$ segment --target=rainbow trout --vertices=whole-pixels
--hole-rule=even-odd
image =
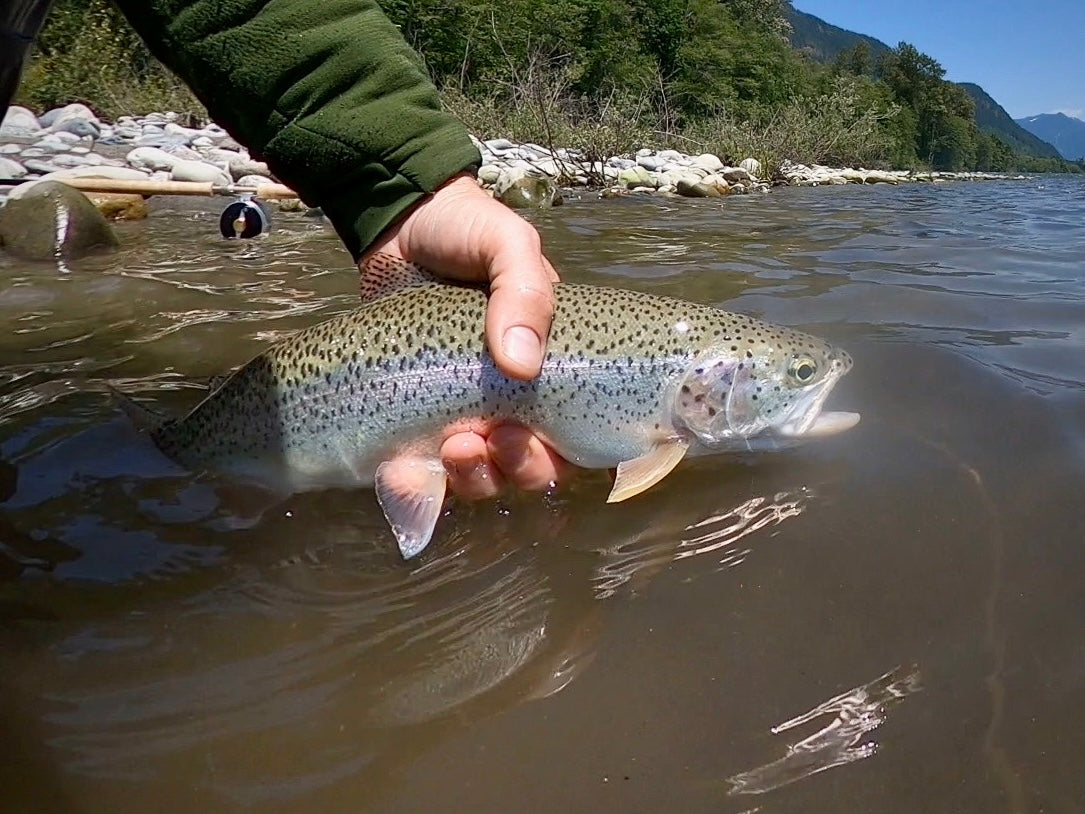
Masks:
[[[530,427],[563,456],[583,468],[617,468],[610,503],[630,498],[662,480],[685,456],[776,448],[846,430],[859,421],[857,413],[823,413],[822,406],[834,385],[853,365],[849,355],[812,336],[699,304],[624,290],[569,284],[556,285],[556,310],[541,375],[530,383],[508,378],[498,371],[484,346],[485,290],[436,281],[415,266],[386,256],[371,260],[362,288],[367,304],[286,337],[237,370],[184,417],[150,427],[151,438],[166,455],[190,469],[211,471],[262,484],[284,494],[329,487],[373,487],[405,559],[419,554],[430,541],[445,497],[446,477],[438,451],[445,436],[462,429],[483,430],[506,421]],[[128,403],[129,414],[146,412]]]

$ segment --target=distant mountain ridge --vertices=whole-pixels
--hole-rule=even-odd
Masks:
[[[789,11],[789,19],[792,29],[790,39],[792,47],[807,54],[816,61],[824,63],[832,63],[840,53],[853,48],[860,43],[864,43],[868,46],[872,63],[876,63],[879,58],[892,50],[891,46],[875,38],[835,26],[813,15],[797,10],[792,6]]]
[[[976,106],[976,122],[981,130],[996,135],[1017,152],[1043,157],[1058,158],[1063,157],[1055,146],[1020,125],[991,97],[979,86],[973,83],[958,83],[972,98]]]
[[[819,62],[832,63],[839,54],[864,42],[868,48],[872,65],[876,65],[879,58],[893,50],[889,45],[875,38],[835,26],[815,16],[791,7],[788,18],[792,27],[791,46]],[[1068,157],[1045,139],[1043,134],[1023,127],[1021,121],[1016,121],[988,94],[979,86],[973,83],[958,83],[970,94],[976,105],[976,123],[982,131],[996,136],[1017,152],[1032,156],[1050,158]]]
[[[1053,145],[1065,159],[1076,161],[1085,157],[1085,121],[1060,113],[1036,115],[1016,120],[1016,123],[1039,138]]]

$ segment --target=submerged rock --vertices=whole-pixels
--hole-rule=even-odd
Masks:
[[[110,220],[140,220],[148,217],[148,208],[146,200],[142,195],[126,193],[88,193],[87,197],[103,216]]]
[[[564,201],[553,178],[511,174],[500,179],[494,187],[496,197],[511,208],[542,208],[559,205]]]
[[[95,250],[116,247],[117,241],[109,224],[93,203],[77,190],[59,182],[46,181],[37,183],[19,198],[9,201],[0,211],[0,244],[7,251],[24,258],[36,260],[71,259],[83,256]]]

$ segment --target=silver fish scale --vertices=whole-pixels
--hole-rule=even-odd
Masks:
[[[294,334],[249,362],[184,418],[161,427],[153,436],[164,452],[189,467],[242,472],[269,466],[279,469],[294,486],[371,482],[375,464],[405,450],[434,454],[444,428],[462,418],[513,419],[538,430],[567,458],[589,467],[611,466],[644,453],[654,440],[673,433],[669,388],[704,348],[721,342],[738,356],[761,344],[789,350],[821,348],[821,341],[804,334],[698,304],[624,290],[565,284],[556,286],[556,310],[542,375],[530,383],[501,376],[484,351],[485,292],[471,287],[431,284],[405,289]]]

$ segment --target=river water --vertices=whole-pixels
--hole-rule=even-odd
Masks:
[[[636,199],[574,201],[535,217],[551,257],[567,279],[683,296],[802,328],[846,347],[856,362],[828,406],[864,414],[848,434],[759,459],[691,461],[638,499],[607,507],[607,476],[591,472],[549,495],[509,495],[494,503],[453,503],[421,563],[402,563],[371,492],[310,493],[255,514],[249,496],[172,468],[116,412],[103,388],[108,381],[171,410],[193,405],[209,378],[241,363],[276,337],[354,305],[357,283],[335,237],[317,221],[279,215],[269,237],[248,243],[220,241],[214,203],[156,199],[150,220],[119,227],[123,249],[60,269],[0,257],[0,720],[0,810],[55,812],[571,812],[1082,812],[1085,802],[1085,182],[1052,177],[1028,182],[796,189],[719,201]]]

